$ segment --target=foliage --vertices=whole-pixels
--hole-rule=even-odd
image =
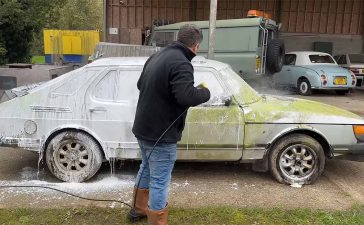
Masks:
[[[75,29],[79,30],[88,29],[102,29],[102,0],[0,0],[0,64],[6,62],[12,63],[15,62],[30,62],[30,55],[39,55],[43,53],[43,34],[42,30],[45,28],[54,29]]]
[[[102,26],[103,11],[102,10],[102,0],[67,0],[63,7],[59,11],[60,15],[63,15],[59,19],[57,23],[57,27],[56,28],[60,29],[83,30],[101,30]]]

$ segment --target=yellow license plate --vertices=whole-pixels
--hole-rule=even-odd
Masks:
[[[336,85],[346,85],[347,83],[346,78],[345,77],[341,77],[339,78],[335,78],[334,83]]]

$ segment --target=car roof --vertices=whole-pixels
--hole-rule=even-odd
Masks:
[[[98,59],[91,63],[86,65],[86,67],[96,67],[123,66],[143,66],[148,58],[149,57],[110,57],[108,58],[102,58]],[[207,59],[201,56],[196,56],[192,61],[193,66],[196,67],[211,67],[217,70],[220,70],[225,68],[229,66],[228,65],[224,63],[218,61],[212,60]]]
[[[256,18],[248,18],[238,19],[220,20],[216,20],[216,26],[217,28],[222,27],[233,27],[254,26],[259,26],[262,22],[262,18],[258,17]],[[209,28],[209,21],[188,21],[184,22],[174,23],[172,24],[155,27],[156,32],[157,31],[164,30],[179,30],[181,26],[185,25],[186,24],[193,24],[197,26],[202,29]]]
[[[316,54],[331,55],[329,54],[324,52],[312,51],[291,51],[293,52],[289,52],[285,54],[300,54],[307,55]]]

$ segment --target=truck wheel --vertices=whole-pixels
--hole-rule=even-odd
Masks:
[[[299,94],[304,96],[308,96],[312,94],[312,91],[311,86],[309,80],[308,80],[305,78],[301,79],[299,79],[298,82],[298,88]]]
[[[281,71],[283,65],[283,61],[285,53],[285,48],[283,40],[279,39],[273,39],[268,43],[267,54],[267,68],[271,74],[276,73]]]
[[[302,184],[313,184],[323,172],[325,164],[325,155],[322,146],[316,140],[309,136],[302,134],[292,134],[280,140],[274,145],[269,158],[269,165],[272,174],[277,181],[281,183],[291,184],[295,183]]]
[[[91,137],[85,133],[73,131],[66,131],[55,136],[50,142],[46,150],[46,162],[50,172],[60,180],[68,182],[82,182],[87,180],[94,176],[101,166],[103,157],[101,150],[97,142]]]

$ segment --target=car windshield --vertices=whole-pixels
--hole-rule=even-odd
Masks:
[[[364,54],[350,54],[349,57],[351,63],[364,63]]]
[[[309,55],[309,60],[310,58],[311,63],[326,63],[335,64],[335,62],[331,56],[327,55],[322,55],[316,54],[314,55]]]
[[[261,98],[259,94],[251,87],[237,74],[229,67],[228,67],[221,70],[222,79],[225,83],[227,86],[228,92],[235,97],[235,98],[239,103],[240,104],[244,105],[253,103],[259,101]]]

